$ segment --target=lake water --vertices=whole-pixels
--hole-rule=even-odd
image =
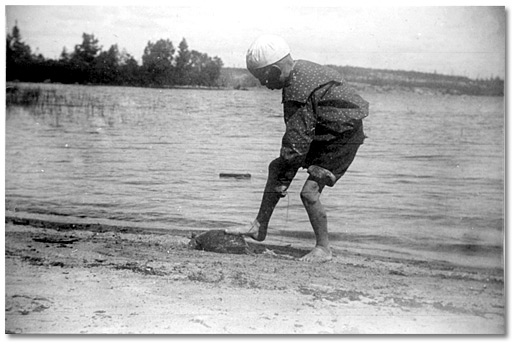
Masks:
[[[256,216],[267,174],[267,164],[278,155],[284,128],[280,91],[182,90],[54,85],[33,85],[68,96],[61,105],[37,110],[9,108],[6,113],[5,200],[7,210],[53,215],[98,218],[124,222],[139,222],[159,227],[210,229],[249,222]],[[370,104],[370,115],[365,121],[365,131],[368,137],[346,175],[332,189],[326,188],[321,199],[328,210],[329,226],[334,246],[347,248],[352,241],[380,244],[391,250],[430,255],[432,259],[501,267],[504,235],[504,99],[495,97],[437,96],[408,93],[360,93]],[[290,232],[301,232],[302,239],[312,238],[312,230],[298,193],[307,176],[302,169],[295,179],[286,198],[281,200],[271,222],[271,236],[279,237]],[[221,172],[251,173],[251,180],[242,180],[218,178]],[[305,244],[312,247],[312,239]]]

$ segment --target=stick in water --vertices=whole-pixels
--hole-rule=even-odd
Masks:
[[[228,178],[245,179],[249,179],[251,178],[251,174],[247,173],[220,173],[219,177],[222,178]]]

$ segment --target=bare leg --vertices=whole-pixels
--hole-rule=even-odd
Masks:
[[[256,218],[250,226],[225,229],[227,234],[240,235],[248,236],[258,241],[264,241],[266,237],[269,221],[280,198],[285,196],[292,177],[283,183],[279,180],[282,167],[280,159],[278,158],[271,162],[269,166],[269,175],[265,187],[260,207]],[[295,173],[291,175],[294,177]]]
[[[328,237],[327,218],[326,212],[320,200],[320,196],[325,184],[318,182],[310,177],[306,182],[301,192],[301,198],[308,214],[310,222],[316,236],[316,246],[311,252],[301,258],[302,261],[311,262],[325,262],[332,259],[332,253]]]

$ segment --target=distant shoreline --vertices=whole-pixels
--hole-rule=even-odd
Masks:
[[[410,71],[373,69],[347,66],[331,66],[330,67],[336,70],[345,77],[345,81],[353,86],[369,86],[370,90],[380,91],[384,92],[392,90],[417,92],[422,94],[463,95],[500,96],[504,96],[504,80],[497,77],[485,79],[472,79],[461,76],[456,76]],[[237,88],[261,87],[258,82],[245,68],[227,68],[223,67],[221,71],[220,84]]]
[[[394,85],[375,85],[364,83],[354,82],[350,82],[349,85],[359,92],[380,93],[408,93],[422,95],[439,96],[448,95],[453,96],[498,97],[505,97],[502,95],[480,95],[466,94],[456,90],[437,88],[410,86]],[[183,90],[221,91],[246,91],[265,90],[260,86],[251,86],[247,87],[243,86],[233,88],[229,86],[173,86],[169,85],[163,86],[136,86],[114,85],[88,84],[67,84],[56,82],[33,82],[11,81],[6,81],[6,87],[8,91],[17,85],[59,85],[82,86],[94,86],[139,88],[160,89]]]

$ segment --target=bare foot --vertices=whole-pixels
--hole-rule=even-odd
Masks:
[[[267,231],[263,231],[260,229],[260,225],[256,220],[250,225],[227,228],[225,229],[225,233],[231,235],[239,235],[251,237],[253,239],[259,241],[264,241],[267,235]]]
[[[300,257],[300,261],[316,263],[321,263],[326,262],[332,260],[332,253],[331,249],[323,247],[324,246],[317,246],[306,255],[301,258]]]

